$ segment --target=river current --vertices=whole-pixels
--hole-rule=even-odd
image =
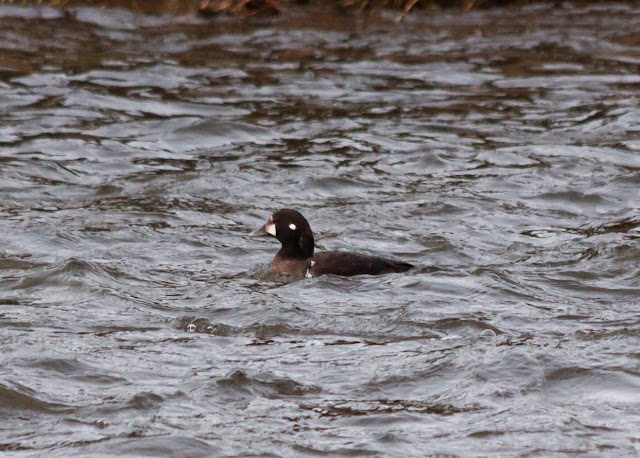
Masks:
[[[0,7],[0,451],[15,456],[318,456],[547,456],[552,454],[630,456],[640,451],[640,8],[607,2],[602,6],[539,6],[463,12],[413,11],[398,25],[392,11],[352,15],[301,7],[274,18],[198,18],[192,15],[146,15],[121,9]],[[248,238],[277,208],[296,208],[310,220],[318,248],[389,255],[418,266],[405,274],[343,278],[330,276],[291,282],[270,272],[268,264],[280,246],[276,240]]]

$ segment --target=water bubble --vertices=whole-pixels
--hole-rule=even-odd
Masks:
[[[196,331],[196,325],[192,323],[186,327],[186,331],[192,333]]]
[[[195,170],[199,171],[204,170],[208,170],[211,168],[211,164],[208,160],[204,159],[199,159],[195,167]]]
[[[480,337],[487,338],[495,337],[496,335],[495,331],[494,331],[490,329],[485,329],[480,333]]]

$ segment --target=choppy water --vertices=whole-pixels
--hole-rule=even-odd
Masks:
[[[462,13],[415,12],[395,26],[392,12],[351,17],[300,9],[273,20],[220,19],[210,22],[189,16],[144,16],[121,10],[25,9],[3,5],[0,16],[0,450],[17,454],[210,456],[215,455],[546,455],[555,453],[627,456],[640,453],[640,9],[627,6],[513,9]],[[278,242],[245,237],[279,207],[296,207],[309,218],[321,249],[347,249],[392,255],[420,266],[411,273],[380,277],[322,278],[286,283],[267,271]]]

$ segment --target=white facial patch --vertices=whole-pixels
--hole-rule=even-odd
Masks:
[[[305,275],[306,278],[312,278],[313,276],[310,271],[310,268],[316,265],[316,262],[312,260],[310,262],[310,266],[311,267],[308,267],[306,272]]]
[[[292,230],[296,230],[297,228],[295,224],[291,223],[290,225],[289,223],[289,228]]]
[[[276,228],[274,223],[270,221],[265,225],[265,231],[269,234],[275,237],[276,235]]]

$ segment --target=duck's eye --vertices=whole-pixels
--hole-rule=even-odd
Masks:
[[[290,225],[289,223],[289,227],[290,229],[295,231],[297,228],[295,224],[291,223]]]

